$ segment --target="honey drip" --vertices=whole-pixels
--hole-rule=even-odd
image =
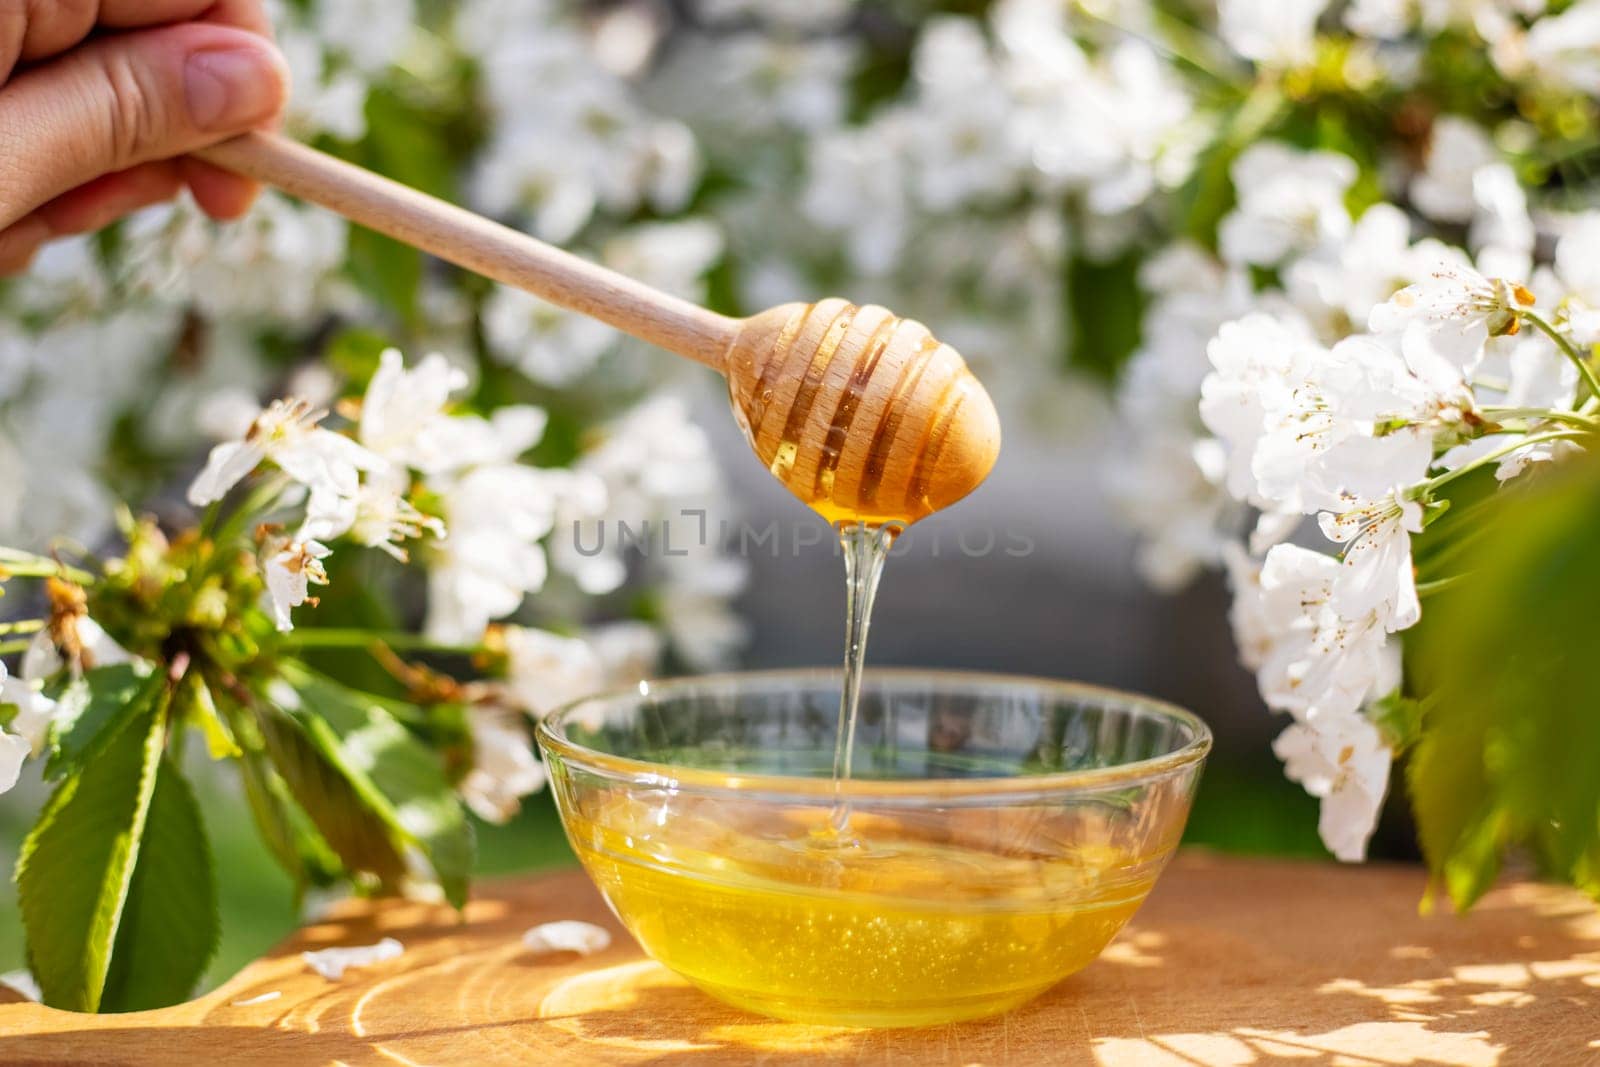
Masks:
[[[921,323],[899,317],[881,307],[832,299],[809,305],[792,305],[760,350],[739,354],[730,367],[727,381],[734,415],[752,448],[776,480],[835,527],[857,523],[905,526],[957,501],[981,481],[998,450],[999,430],[991,402],[956,351],[936,340]]]
[[[840,709],[833,765],[834,802],[829,822],[831,833],[840,842],[848,842],[849,803],[844,791],[851,774],[859,706],[859,695],[872,606],[888,553],[899,527],[893,524],[878,526],[857,522],[840,525],[839,532],[846,570],[846,638]]]
[[[986,473],[998,448],[998,426],[985,394],[953,351],[929,337],[925,327],[877,308],[830,300],[789,312],[761,361],[741,363],[728,378],[737,421],[773,477],[836,528],[847,578],[845,650],[830,790],[816,803],[774,805],[763,795],[697,795],[694,790],[602,791],[589,808],[566,816],[569,834],[603,894],[650,954],[701,988],[735,1005],[797,1021],[833,1025],[914,1026],[985,1016],[1017,1006],[1092,960],[1138,906],[1170,843],[1146,855],[1129,854],[1098,822],[1100,811],[1026,806],[922,811],[873,802],[851,788],[864,661],[874,600],[891,546],[900,530],[966,494]],[[988,451],[981,464],[952,467],[948,460],[975,444]]]
[[[833,767],[834,803],[827,827],[816,831],[818,845],[861,845],[848,832],[847,784],[851,775],[859,694],[872,605],[890,546],[899,531],[964,495],[980,480],[998,447],[998,426],[988,399],[957,353],[934,338],[923,324],[896,316],[885,308],[833,299],[788,307],[768,346],[746,356],[727,377],[736,422],[774,478],[837,530],[842,546],[847,578],[846,640],[840,708]],[[986,456],[982,471],[950,466],[950,459],[976,445]]]

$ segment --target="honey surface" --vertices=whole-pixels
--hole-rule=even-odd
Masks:
[[[671,814],[631,801],[619,801],[597,821],[575,820],[571,828],[581,858],[606,897],[650,955],[712,993],[746,1008],[795,1020],[843,1025],[924,1025],[1008,1010],[1089,963],[1133,913],[1149,884],[1117,877],[1128,857],[1106,846],[1088,846],[1056,857],[1008,856],[959,843],[934,841],[897,831],[894,821],[857,815],[846,844],[829,835],[827,809],[786,817],[781,826],[751,826],[728,812]]]

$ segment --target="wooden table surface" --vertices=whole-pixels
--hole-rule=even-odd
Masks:
[[[449,909],[401,902],[347,904],[210,994],[176,1008],[116,1016],[79,1016],[28,1004],[0,1004],[0,1064],[691,1064],[856,1062],[897,1067],[987,1064],[1237,1065],[1291,1061],[1300,1064],[1600,1064],[1600,912],[1574,891],[1512,883],[1490,894],[1469,917],[1418,915],[1423,874],[1407,867],[1350,867],[1228,858],[1192,852],[1179,856],[1131,925],[1097,963],[1028,1006],[1000,1019],[913,1031],[854,1031],[785,1024],[746,1015],[711,1001],[641,955],[579,872],[485,884],[460,923]],[[606,924],[617,935],[611,948],[591,958],[534,958],[519,945],[523,929],[561,917]],[[386,935],[406,944],[403,956],[329,982],[308,971],[297,954],[307,947],[371,943]],[[238,1003],[273,991],[282,995],[253,1005]]]

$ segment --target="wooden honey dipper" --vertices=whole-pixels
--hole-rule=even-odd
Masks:
[[[989,396],[954,349],[935,340],[925,326],[873,305],[859,307],[841,299],[785,304],[741,320],[722,316],[416,190],[276,135],[251,133],[195,153],[208,162],[258,180],[481,275],[525,290],[725,374],[735,415],[757,455],[789,490],[832,522],[910,523],[961,499],[981,483],[997,460],[1000,442],[999,420]]]

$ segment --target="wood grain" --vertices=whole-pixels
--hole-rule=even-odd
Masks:
[[[524,290],[726,373],[736,414],[758,456],[793,493],[829,518],[911,523],[960,499],[981,484],[998,458],[1001,431],[992,401],[954,349],[935,340],[924,326],[876,306],[859,307],[841,299],[782,305],[740,321],[722,316],[448,203],[277,135],[252,132],[196,153],[201,159],[274,186],[481,275]]]
[[[717,314],[461,208],[278,135],[252,132],[195,153],[207,162],[259,180],[466,269],[535,294],[561,306],[599,320],[667,350],[719,369],[738,329],[738,321]]]
[[[1180,856],[1135,920],[1097,963],[1034,1003],[1001,1019],[915,1031],[851,1031],[773,1022],[722,1007],[642,957],[579,872],[485,885],[460,923],[448,909],[396,902],[347,905],[205,997],[172,1009],[119,1016],[78,1016],[28,1004],[0,1005],[0,1064],[196,1064],[737,1064],[866,1063],[899,1067],[982,1064],[1227,1065],[1285,1062],[1304,1064],[1568,1064],[1600,1062],[1600,916],[1591,902],[1569,890],[1519,882],[1496,890],[1468,917],[1418,915],[1422,873],[1406,867],[1354,867],[1222,858],[1191,852]],[[534,959],[520,948],[519,936],[529,925],[558,918],[583,918],[614,930],[613,947],[594,957]],[[304,948],[373,942],[384,935],[404,941],[405,955],[330,983],[307,971],[297,955]],[[236,1003],[276,990],[279,998],[252,1005]]]
[[[909,524],[956,502],[977,487],[991,470],[1000,452],[1000,425],[991,400],[957,351],[933,337],[927,326],[875,305],[859,306],[835,297],[811,305],[789,304],[744,321],[726,366],[731,398],[746,436],[759,458],[792,493],[833,521],[848,519]]]

